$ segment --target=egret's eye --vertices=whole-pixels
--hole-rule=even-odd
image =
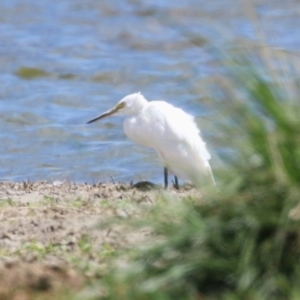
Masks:
[[[119,103],[116,107],[117,110],[124,108],[126,104],[124,103],[126,102],[123,102]]]

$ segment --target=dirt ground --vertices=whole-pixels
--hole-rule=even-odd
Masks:
[[[0,299],[26,300],[33,299],[38,294],[40,299],[52,299],[57,292],[70,289],[80,291],[85,282],[90,278],[98,278],[107,266],[107,262],[117,249],[131,245],[137,245],[151,234],[147,229],[128,233],[122,224],[123,219],[141,216],[148,206],[154,205],[161,195],[178,199],[196,194],[193,189],[183,188],[178,191],[172,188],[166,191],[149,183],[139,183],[134,186],[123,184],[78,184],[70,182],[0,182]],[[118,220],[114,225],[113,218]]]

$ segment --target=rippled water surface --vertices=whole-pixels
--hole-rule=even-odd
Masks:
[[[150,100],[163,99],[181,107],[197,116],[199,121],[209,113],[209,108],[197,86],[204,80],[217,74],[211,49],[224,49],[241,45],[244,41],[255,43],[257,39],[257,24],[265,34],[265,43],[288,52],[299,53],[300,47],[299,31],[300,9],[298,1],[267,1],[215,0],[159,1],[139,0],[127,1],[63,0],[59,1],[5,0],[0,2],[0,180],[38,180],[45,179],[85,181],[90,182],[116,180],[128,181],[146,179],[162,182],[162,169],[153,152],[138,146],[129,141],[123,132],[122,118],[116,117],[86,126],[86,121],[109,108],[127,94],[140,91]],[[209,145],[213,151],[214,145]]]

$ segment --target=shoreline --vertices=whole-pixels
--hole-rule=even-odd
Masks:
[[[35,202],[41,200],[42,197],[62,197],[62,199],[73,197],[79,197],[89,199],[106,199],[110,198],[115,199],[117,198],[132,197],[134,201],[139,196],[163,193],[170,193],[177,196],[182,197],[190,195],[195,195],[196,191],[195,189],[188,185],[182,185],[178,191],[172,186],[165,190],[162,186],[146,181],[141,181],[134,184],[120,183],[109,183],[101,182],[92,184],[86,183],[80,183],[68,181],[53,181],[51,182],[43,180],[39,181],[0,181],[0,201],[9,198],[16,198],[14,200],[23,202],[27,200],[30,202]]]
[[[84,289],[86,280],[97,278],[105,271],[111,256],[120,249],[135,247],[148,240],[151,235],[150,229],[128,229],[123,219],[143,218],[153,206],[165,196],[175,201],[193,195],[196,190],[185,188],[177,190],[171,187],[167,191],[143,181],[134,185],[119,183],[103,183],[91,184],[68,182],[27,181],[17,182],[0,182],[0,276],[9,279],[0,281],[0,295],[7,295],[8,299],[19,299],[20,294],[27,295],[27,299],[32,299],[32,294],[43,292],[46,296],[50,293],[59,293],[63,290],[68,289],[72,291]]]

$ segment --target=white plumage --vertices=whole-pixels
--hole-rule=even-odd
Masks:
[[[115,107],[87,123],[90,123],[113,114],[124,115],[128,116],[124,122],[124,130],[129,139],[141,145],[155,149],[165,168],[165,175],[166,177],[166,169],[170,170],[174,175],[191,182],[198,187],[212,183],[214,183],[214,181],[209,163],[210,155],[200,135],[200,132],[192,116],[186,113],[181,109],[174,106],[164,101],[152,101],[148,102],[141,93],[136,93],[124,97]],[[165,177],[165,186],[167,182]]]

